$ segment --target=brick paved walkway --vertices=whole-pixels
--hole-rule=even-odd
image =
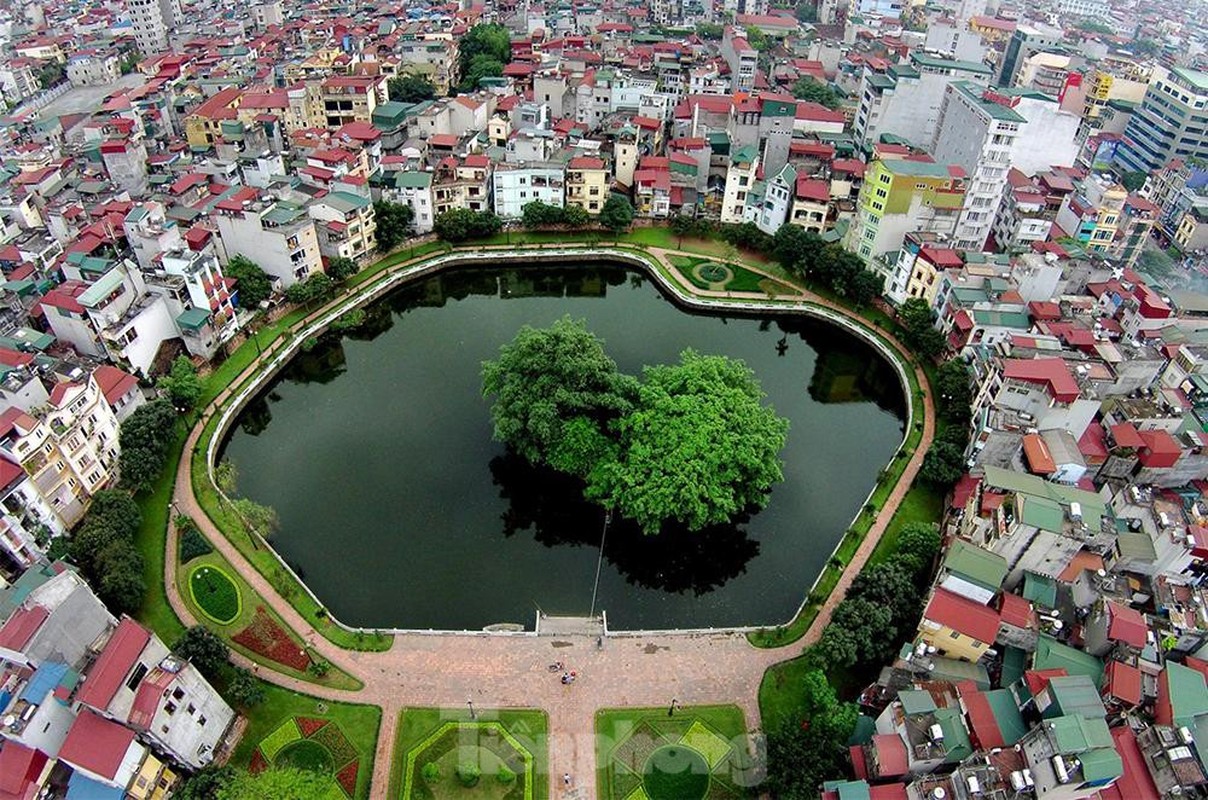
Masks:
[[[527,635],[399,634],[390,650],[377,653],[347,651],[330,643],[299,614],[215,527],[199,506],[191,485],[190,459],[213,405],[191,432],[176,478],[174,500],[178,511],[192,517],[217,549],[279,615],[326,659],[365,683],[359,692],[321,687],[261,668],[259,676],[277,685],[331,700],[375,704],[383,709],[371,790],[372,798],[386,798],[398,715],[404,706],[466,707],[469,700],[484,717],[492,707],[536,707],[548,712],[551,798],[594,798],[595,790],[594,714],[601,708],[625,706],[667,706],[673,698],[683,705],[735,703],[744,711],[749,729],[760,728],[757,692],[764,671],[773,664],[798,655],[801,643],[774,650],[754,648],[741,634],[668,634],[609,637],[599,649],[593,637],[536,637]],[[934,413],[929,396],[924,403],[924,436],[899,483],[806,637],[814,642],[853,578],[872,552],[917,471],[934,432]],[[169,526],[164,578],[170,603],[185,625],[195,623],[176,586],[176,531]],[[546,665],[558,660],[581,675],[575,683],[565,687]],[[685,287],[703,296],[729,296],[738,299],[767,298],[765,294],[708,292]],[[844,308],[806,292],[805,298],[850,316]],[[575,778],[572,792],[564,792],[560,777],[568,772]],[[665,263],[668,251],[650,250]],[[235,383],[257,368],[254,363]],[[801,294],[782,298],[800,302]]]

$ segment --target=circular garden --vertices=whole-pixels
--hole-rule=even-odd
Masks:
[[[734,272],[730,267],[715,261],[708,261],[695,265],[692,269],[694,275],[701,281],[716,289],[722,289],[735,277]]]
[[[745,735],[740,711],[718,707],[695,716],[691,710],[684,710],[670,717],[660,710],[615,710],[597,715],[597,733],[600,739],[599,797],[609,800],[723,800],[745,796],[745,786],[750,785],[751,758],[744,747],[735,747],[734,742]]]
[[[249,769],[255,774],[271,767],[303,769],[331,778],[331,790],[327,796],[351,798],[355,796],[360,764],[359,753],[344,733],[339,724],[331,720],[307,717],[290,717],[261,740],[253,755]]]
[[[242,609],[240,592],[232,578],[219,568],[210,564],[204,564],[193,569],[189,576],[189,586],[190,594],[194,602],[204,615],[214,622],[224,625],[234,622],[239,616]]]
[[[485,800],[527,800],[533,797],[534,759],[530,751],[498,722],[451,722],[442,725],[408,751],[406,756],[404,797],[408,800],[448,800],[478,798]]]

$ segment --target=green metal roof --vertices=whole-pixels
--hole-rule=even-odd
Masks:
[[[1167,661],[1165,671],[1172,716],[1176,726],[1191,725],[1197,716],[1208,713],[1208,689],[1203,675],[1197,671],[1172,661]]]
[[[984,692],[985,697],[995,719],[1006,746],[1012,746],[1021,739],[1028,730],[1012,692],[1007,687]]]
[[[1024,495],[1020,504],[1020,520],[1023,524],[1036,527],[1043,530],[1058,532],[1062,531],[1065,515],[1060,504],[1046,497],[1040,497],[1032,495]]]
[[[919,690],[901,690],[898,696],[905,714],[910,715],[929,713],[936,710],[936,705],[933,698],[928,692]]]
[[[1002,686],[1009,686],[1021,679],[1026,669],[1027,653],[1018,647],[1004,646],[1001,680]]]
[[[1075,715],[1065,715],[1046,722],[1056,742],[1058,750],[1064,755],[1076,755],[1095,748],[1113,748],[1113,741],[1106,722],[1103,718],[1091,719]]]
[[[1038,639],[1037,648],[1033,657],[1032,670],[1063,669],[1070,675],[1084,675],[1091,678],[1097,688],[1102,686],[1104,664],[1097,658],[1085,652],[1065,645],[1046,635],[1041,635]]]
[[[948,707],[936,710],[935,715],[937,721],[944,733],[944,745],[946,753],[945,762],[954,763],[962,761],[972,755],[973,751],[962,713],[956,708]]]
[[[339,211],[346,213],[350,211],[363,209],[369,206],[371,201],[359,195],[342,191],[335,191],[329,193],[322,198],[320,202],[324,203],[331,206]]]
[[[116,269],[112,269],[102,275],[91,285],[78,296],[77,301],[86,308],[92,308],[110,295],[122,284],[124,276],[123,271]]]
[[[942,565],[945,569],[989,590],[995,591],[1000,587],[1008,569],[1005,558],[999,555],[961,540],[957,539],[952,544]]]
[[[426,188],[430,187],[433,179],[432,173],[420,171],[404,171],[395,173],[394,184],[396,188]]]
[[[951,69],[952,70],[984,75],[992,74],[991,68],[984,64],[979,62],[964,61],[940,58],[913,50],[910,54],[911,62],[920,67]]]
[[[1049,680],[1050,693],[1062,715],[1071,716],[1079,716],[1091,719],[1102,718],[1107,714],[1094,682],[1086,675],[1078,674],[1061,677],[1054,677]]]
[[[1078,760],[1081,762],[1084,782],[1091,784],[1103,785],[1123,775],[1123,767],[1122,758],[1113,746],[1092,749],[1080,755]]]
[[[1107,514],[1107,509],[1102,499],[1096,493],[1061,484],[1050,482],[1029,474],[987,465],[984,470],[984,477],[986,485],[1013,492],[1050,498],[1065,506],[1073,502],[1079,503],[1082,507],[1083,519],[1089,522]]]
[[[732,163],[749,163],[754,161],[758,154],[758,148],[753,145],[745,145],[733,150],[731,158]]]
[[[930,662],[933,666],[930,672],[932,679],[948,681],[954,683],[969,681],[976,685],[979,690],[987,690],[992,686],[986,668],[980,663],[973,663],[956,659],[936,656],[931,658]],[[907,650],[912,649],[908,641]]]
[[[983,111],[994,120],[1002,122],[1025,123],[1026,119],[1009,107],[994,101],[983,98],[984,87],[969,81],[957,81],[950,85],[963,94],[972,105]]]
[[[1050,578],[1031,572],[1025,572],[1025,576],[1022,597],[1046,609],[1051,609],[1055,607],[1057,598],[1056,583]]]
[[[191,307],[177,316],[176,321],[182,327],[191,330],[197,330],[203,327],[208,321],[211,313],[201,308]]]
[[[1127,532],[1117,535],[1117,542],[1121,556],[1151,562],[1157,559],[1155,547],[1148,535],[1142,533]]]

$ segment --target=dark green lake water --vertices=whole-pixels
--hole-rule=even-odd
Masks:
[[[754,370],[776,411],[792,422],[783,456],[785,481],[776,487],[766,508],[746,521],[705,531],[645,537],[624,520],[614,519],[608,531],[597,606],[607,611],[610,627],[626,629],[774,624],[789,619],[904,435],[904,401],[893,370],[872,348],[835,326],[801,317],[742,319],[684,313],[663,296],[650,279],[618,267],[571,266],[507,270],[461,269],[405,287],[368,308],[369,324],[341,340],[331,335],[299,357],[246,409],[226,443],[225,456],[238,466],[240,492],[278,510],[282,526],[271,542],[337,617],[348,624],[381,627],[475,629],[501,621],[532,625],[537,607],[552,615],[588,613],[604,514],[582,501],[575,484],[509,456],[491,437],[489,402],[481,397],[480,367],[525,324],[544,326],[564,314],[585,319],[623,371],[639,373],[642,365],[675,361],[683,348],[741,358]]]

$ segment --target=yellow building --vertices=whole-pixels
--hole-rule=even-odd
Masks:
[[[606,163],[601,159],[589,157],[576,157],[567,162],[565,204],[577,206],[592,214],[598,214],[608,197],[609,187],[609,177]]]
[[[857,201],[857,215],[848,232],[844,245],[867,262],[900,248],[906,235],[912,232],[929,232],[951,236],[963,205],[966,186],[966,175],[963,168],[931,162],[899,159],[887,160],[878,159],[872,162]]]
[[[335,128],[354,121],[370,123],[373,111],[385,97],[385,77],[351,76],[334,76],[324,80],[320,85],[320,101],[322,105],[322,120],[311,120],[317,126]]]
[[[1152,70],[1128,62],[1112,68],[1095,68],[1087,78],[1086,98],[1082,116],[1085,121],[1092,122],[1100,117],[1110,101],[1116,100],[1134,103],[1140,103],[1143,99],[1147,89]]]
[[[332,74],[334,72],[344,72],[343,67],[337,67],[335,62],[345,55],[339,48],[331,48],[317,51],[309,55],[303,60],[290,63],[285,67],[285,83],[289,85],[313,78],[317,78]]]
[[[242,97],[242,89],[231,87],[222,90],[203,102],[185,117],[184,123],[186,139],[194,150],[208,150],[213,146],[214,142],[221,134],[221,122],[236,119],[238,107]]]
[[[996,610],[940,587],[933,595],[924,612],[918,632],[918,640],[935,649],[936,655],[972,662],[978,661],[995,642],[999,625],[999,615]]]
[[[176,773],[148,751],[145,756],[138,772],[127,789],[127,796],[135,800],[163,800],[169,796],[178,779]]]
[[[1017,26],[1015,22],[988,16],[975,16],[969,19],[969,30],[977,34],[987,43],[1002,43],[1007,41],[1013,34]]]

